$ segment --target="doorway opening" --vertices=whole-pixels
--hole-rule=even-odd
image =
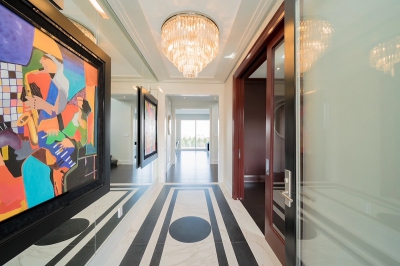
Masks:
[[[203,183],[218,182],[218,118],[219,114],[218,107],[218,97],[209,95],[205,96],[185,96],[171,95],[167,97],[171,102],[171,151],[168,155],[172,157],[171,164],[166,174],[166,182],[171,183]]]
[[[284,192],[285,146],[285,124],[284,65],[284,7],[282,4],[246,57],[234,74],[233,99],[233,118],[234,122],[233,139],[233,199],[240,199],[260,229],[264,234],[267,241],[281,262],[285,265],[285,201],[281,192]]]

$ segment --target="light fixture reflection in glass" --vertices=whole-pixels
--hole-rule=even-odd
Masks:
[[[205,16],[193,13],[182,13],[173,16],[165,21],[162,27],[161,38],[162,46],[162,50],[164,54],[178,69],[187,78],[192,78],[197,77],[198,73],[209,63],[215,58],[219,50],[219,29],[213,21]]]
[[[373,48],[370,52],[370,66],[376,68],[376,69],[385,73],[391,73],[393,78],[395,74],[394,69],[394,65],[400,62],[400,36],[399,36],[386,42],[378,45]]]
[[[300,72],[303,73],[310,69],[315,62],[319,59],[327,48],[333,32],[333,29],[330,23],[326,21],[318,20],[305,19],[300,22]]]

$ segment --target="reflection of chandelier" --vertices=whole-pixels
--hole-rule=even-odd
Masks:
[[[90,30],[86,27],[80,23],[70,18],[69,19],[77,28],[83,32],[85,36],[86,36],[92,41],[95,43],[96,43],[96,38],[91,30]]]
[[[310,69],[313,64],[320,58],[328,46],[329,41],[331,37],[333,30],[330,23],[326,21],[316,20],[302,20],[300,23],[300,72],[303,73]]]
[[[210,19],[202,15],[191,13],[181,13],[171,17],[165,21],[162,27],[161,40],[162,38],[162,50],[164,54],[178,69],[187,78],[193,78],[209,63],[215,58],[218,53],[219,47],[219,30],[216,24]]]
[[[378,70],[383,71],[385,74],[390,72],[393,77],[394,75],[394,65],[400,62],[400,36],[397,37],[382,44],[380,44],[373,48],[370,52],[370,67],[374,67]]]

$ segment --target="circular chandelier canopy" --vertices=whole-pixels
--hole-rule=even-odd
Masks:
[[[195,78],[202,69],[215,58],[219,50],[219,30],[216,24],[206,16],[190,12],[186,13],[181,13],[174,15],[165,21],[162,26],[161,38],[162,44],[162,50],[164,54],[178,69],[187,78]]]

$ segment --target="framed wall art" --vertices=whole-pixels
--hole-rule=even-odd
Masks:
[[[143,168],[151,162],[158,157],[157,127],[157,118],[158,102],[156,98],[152,95],[145,88],[140,88],[139,93],[139,125],[139,152],[140,166]]]
[[[55,8],[49,2],[40,0],[21,1],[9,0],[0,0],[0,91],[0,255],[0,265],[7,261],[73,216],[109,191],[110,152],[109,143],[109,121],[111,60],[101,49],[92,42]]]

